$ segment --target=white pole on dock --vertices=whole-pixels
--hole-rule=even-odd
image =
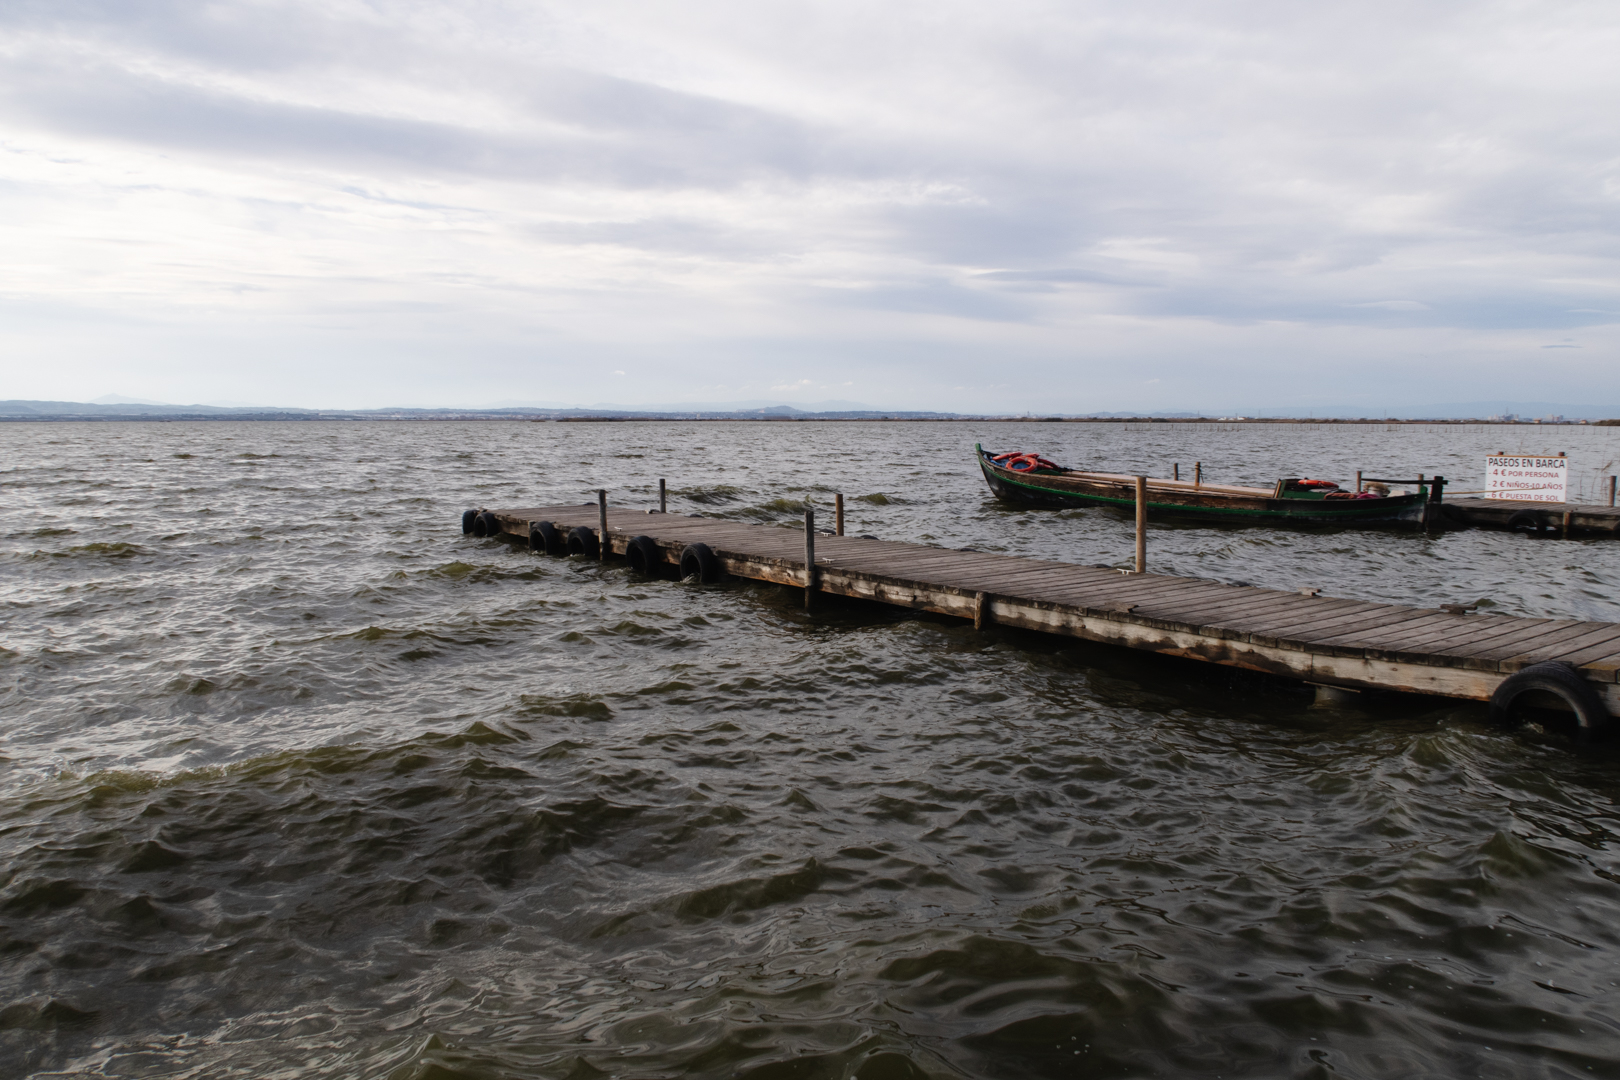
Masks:
[[[1135,479],[1136,554],[1135,559],[1135,572],[1139,574],[1146,572],[1146,513],[1147,505],[1145,476],[1137,475]]]
[[[599,561],[604,561],[608,558],[610,547],[608,537],[607,514],[606,496],[605,489],[597,489],[599,516]]]
[[[815,585],[815,547],[814,510],[807,506],[804,515],[805,545],[805,582],[804,606],[807,611],[812,608]]]

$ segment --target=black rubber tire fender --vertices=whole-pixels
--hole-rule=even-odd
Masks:
[[[567,544],[568,555],[583,555],[594,559],[599,556],[600,548],[596,532],[588,527],[584,526],[577,526],[568,533]]]
[[[720,579],[721,567],[718,559],[708,545],[698,542],[686,546],[682,552],[680,562],[680,571],[682,578],[697,576],[700,582],[712,583]]]
[[[473,534],[474,524],[479,515],[479,511],[472,509],[464,510],[462,517],[462,527],[464,535]]]
[[[486,511],[479,518],[483,528],[483,535],[490,537],[500,537],[504,531],[501,523],[492,512]],[[475,524],[475,536],[476,532],[476,522]]]
[[[1514,513],[1509,519],[1507,527],[1510,531],[1524,531],[1531,535],[1542,536],[1548,531],[1548,525],[1543,514],[1535,511],[1521,510]]]
[[[550,520],[542,520],[531,524],[530,535],[531,548],[553,556],[566,556],[568,552],[567,540]]]
[[[486,521],[485,514],[482,512],[477,513],[472,522],[471,533],[474,537],[482,538],[487,536]]]
[[[626,547],[625,556],[632,571],[645,576],[655,576],[658,568],[663,562],[663,555],[655,541],[644,535],[630,537]]]
[[[1492,695],[1489,705],[1492,722],[1507,726],[1513,723],[1515,702],[1525,693],[1534,691],[1554,694],[1562,699],[1575,713],[1580,737],[1584,740],[1596,739],[1612,725],[1612,719],[1597,692],[1573,665],[1559,661],[1548,661],[1531,665],[1505,679]]]

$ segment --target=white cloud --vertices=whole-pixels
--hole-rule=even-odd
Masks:
[[[234,399],[324,405],[516,397],[596,399],[623,370],[646,400],[803,392],[803,369],[885,405],[974,409],[1133,408],[1143,363],[1166,373],[1154,407],[1220,409],[1284,400],[1302,362],[1330,365],[1351,397],[1395,376],[1410,400],[1495,364],[1508,394],[1539,334],[1583,327],[1585,350],[1562,369],[1583,394],[1620,401],[1620,159],[1615,159],[1620,11],[1609,4],[1378,3],[1347,8],[1234,2],[935,4],[495,3],[227,0],[214,4],[23,0],[0,12],[0,209],[9,225],[0,274],[0,350],[27,361],[8,374],[9,396],[89,398],[118,387],[159,400]],[[1025,377],[985,386],[987,366]]]

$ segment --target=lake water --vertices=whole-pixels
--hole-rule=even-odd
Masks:
[[[1111,511],[1023,512],[992,503],[972,459],[972,444],[1039,451],[1066,464],[1160,475],[1200,460],[1210,481],[1445,473],[1455,489],[1477,488],[1488,451],[1568,452],[1589,491],[1620,457],[1620,429],[933,423],[211,423],[0,424],[3,786],[0,802],[0,1075],[45,1077],[822,1078],[1620,1076],[1620,754],[1488,727],[1479,705],[1389,695],[1326,711],[1292,683],[954,620],[831,599],[810,616],[790,588],[638,580],[620,565],[553,559],[459,532],[462,509],[583,501],[603,485],[616,503],[650,507],[667,476],[674,511],[785,525],[844,491],[851,533],[1122,566],[1132,553],[1131,523]],[[1620,542],[1535,540],[1506,533],[1154,527],[1151,569],[1400,603],[1488,602],[1506,613],[1620,620]]]

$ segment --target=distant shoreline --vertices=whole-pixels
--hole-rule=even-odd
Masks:
[[[329,412],[313,413],[268,412],[239,414],[74,414],[0,415],[0,423],[78,423],[273,422],[379,422],[656,423],[751,423],[770,422],[819,423],[1029,423],[1234,425],[1238,424],[1375,426],[1382,425],[1503,426],[1620,426],[1620,419],[1572,419],[1416,418],[1124,417],[909,415],[903,413],[850,415],[774,415],[720,414],[716,415],[634,414],[575,415],[496,414],[477,412],[421,415]]]

